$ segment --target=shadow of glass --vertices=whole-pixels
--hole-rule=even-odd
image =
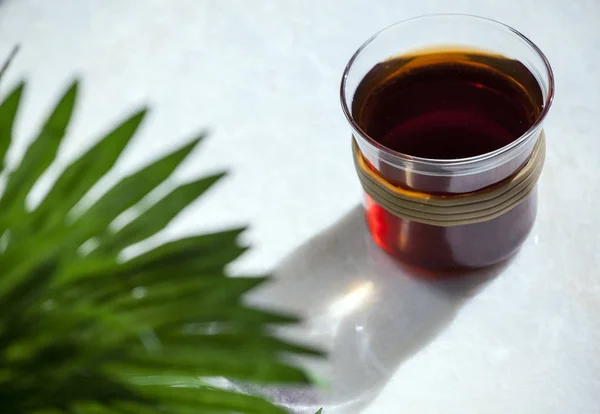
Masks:
[[[328,361],[302,361],[310,371],[327,384],[319,390],[303,389],[266,389],[257,390],[296,413],[313,413],[322,405],[326,414],[340,413],[351,414],[357,412],[375,398],[403,361],[425,346],[452,321],[463,303],[478,292],[485,283],[500,273],[504,266],[441,277],[431,274],[426,277],[396,262],[374,244],[366,228],[361,207],[356,207],[329,229],[311,239],[286,258],[275,271],[275,280],[252,295],[250,301],[259,305],[293,312],[304,316],[305,322],[303,326],[282,332],[286,337],[318,346],[329,351]]]

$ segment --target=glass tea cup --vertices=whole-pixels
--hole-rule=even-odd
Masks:
[[[344,71],[341,88],[342,108],[352,128],[357,167],[365,193],[365,209],[368,228],[375,242],[391,255],[410,265],[430,269],[480,268],[503,261],[518,251],[533,226],[537,208],[537,177],[528,176],[527,191],[521,191],[514,182],[531,170],[540,171],[543,161],[545,140],[542,125],[552,103],[554,88],[553,74],[549,62],[539,48],[523,35],[510,27],[489,19],[465,15],[431,15],[397,23],[379,32],[364,43],[352,57]],[[444,206],[490,198],[487,204],[470,202],[470,208],[452,209]],[[510,202],[502,199],[502,194],[519,190],[519,197]],[[487,214],[472,213],[479,208]]]

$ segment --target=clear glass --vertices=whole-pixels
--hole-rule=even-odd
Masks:
[[[552,70],[548,61],[539,48],[519,32],[506,25],[486,18],[464,15],[431,15],[400,22],[381,31],[365,42],[352,57],[344,71],[341,88],[342,108],[352,128],[354,137],[363,156],[379,174],[394,185],[429,194],[458,194],[475,192],[500,182],[514,174],[529,157],[542,132],[542,125],[553,99],[554,85]],[[399,153],[383,146],[370,137],[356,122],[351,111],[355,91],[366,74],[377,64],[391,58],[430,48],[472,50],[500,55],[520,61],[535,77],[543,94],[544,104],[540,116],[528,131],[509,144],[495,151],[468,158],[445,160],[421,158]],[[536,188],[526,200],[502,216],[486,222],[449,227],[441,227],[404,220],[388,212],[367,196],[365,203],[367,222],[375,242],[389,253],[407,263],[423,268],[474,268],[487,266],[506,259],[516,252],[525,240],[535,220],[537,193]]]

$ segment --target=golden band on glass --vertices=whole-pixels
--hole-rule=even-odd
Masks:
[[[545,158],[545,135],[543,130],[530,157],[517,173],[507,179],[484,190],[464,194],[444,196],[437,196],[396,187],[371,168],[361,153],[355,141],[353,140],[354,161],[359,178],[365,192],[377,203],[392,214],[407,220],[444,227],[484,222],[495,218],[509,211],[525,200],[535,187],[541,173]]]

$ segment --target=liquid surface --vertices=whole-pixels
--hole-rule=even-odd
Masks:
[[[457,159],[475,156],[496,150],[514,141],[527,131],[537,120],[543,108],[543,95],[535,77],[521,62],[496,55],[455,51],[443,51],[394,58],[376,65],[360,83],[354,96],[352,112],[360,127],[372,138],[385,147],[410,156],[435,159]]]

